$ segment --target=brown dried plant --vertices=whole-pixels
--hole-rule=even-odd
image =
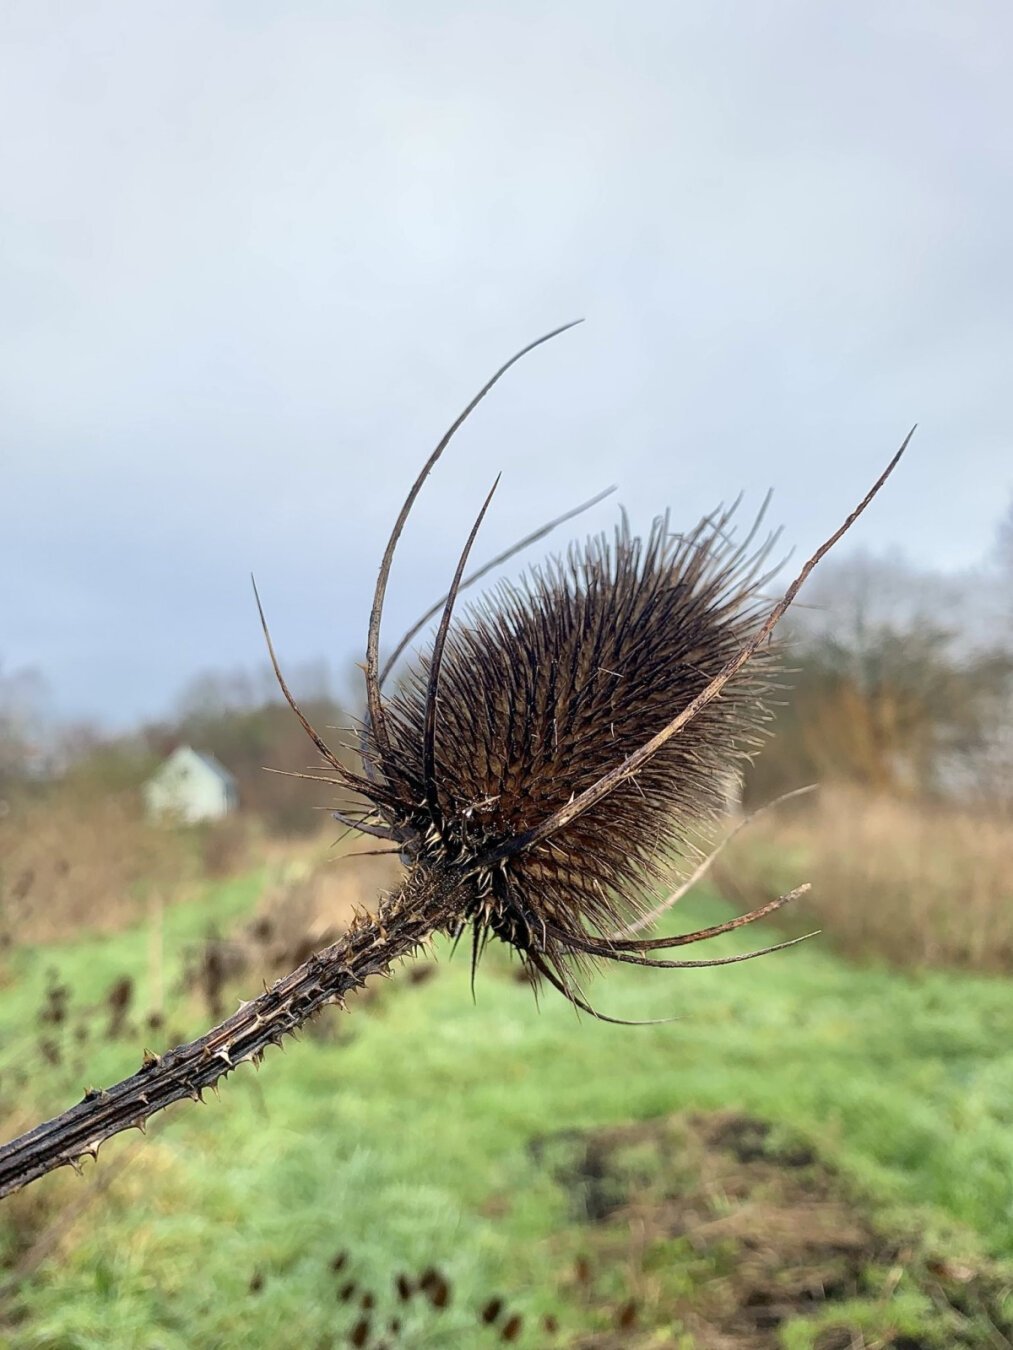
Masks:
[[[591,1007],[578,982],[598,960],[671,968],[728,964],[792,945],[784,941],[751,953],[678,961],[658,954],[718,936],[767,916],[807,888],[798,888],[730,921],[678,936],[634,937],[651,913],[640,896],[689,848],[696,824],[717,810],[736,762],[754,751],[767,717],[771,634],[811,571],[866,508],[901,458],[907,439],[872,488],[768,610],[760,595],[771,540],[753,549],[756,527],[740,545],[730,533],[731,510],[718,510],[686,534],[672,534],[663,516],[644,541],[631,535],[624,517],[611,540],[601,536],[534,571],[523,585],[501,585],[452,627],[459,591],[558,522],[552,522],[468,578],[467,560],[495,489],[487,496],[461,554],[431,645],[388,701],[380,691],[393,662],[380,669],[380,624],[395,547],[423,484],[459,427],[509,368],[528,352],[572,326],[567,325],[532,342],[499,369],[451,425],[421,470],[396,520],[381,562],[367,634],[365,673],[367,713],[361,736],[362,771],[351,769],[311,726],[288,689],[264,623],[264,632],[281,689],[324,762],[317,780],[333,784],[369,804],[338,819],[400,852],[407,868],[402,883],[346,933],[204,1035],[159,1057],[147,1052],[138,1073],[108,1089],[89,1091],[82,1102],[0,1149],[0,1197],[61,1165],[77,1166],[106,1139],[183,1098],[195,1098],[244,1060],[255,1061],[329,1002],[335,1003],[439,934],[472,935],[472,972],[490,936],[511,945],[528,967],[586,1013],[614,1022]],[[394,660],[426,619],[399,644]]]

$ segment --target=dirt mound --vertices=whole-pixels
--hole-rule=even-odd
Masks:
[[[584,1350],[690,1344],[700,1350],[781,1350],[788,1325],[808,1322],[807,1334],[789,1344],[823,1350],[934,1350],[1013,1345],[1013,1314],[1008,1287],[998,1273],[924,1251],[916,1233],[886,1233],[807,1143],[763,1121],[734,1112],[627,1125],[585,1134],[570,1132],[536,1140],[532,1151],[568,1191],[573,1219],[589,1225],[589,1244],[569,1279],[573,1296],[599,1310],[604,1330],[573,1342]],[[672,1340],[658,1341],[664,1329]]]

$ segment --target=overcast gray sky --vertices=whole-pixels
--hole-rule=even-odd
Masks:
[[[0,660],[42,670],[61,709],[122,723],[161,710],[196,669],[257,665],[263,658],[247,575],[256,570],[282,655],[296,663],[324,655],[340,667],[361,653],[370,594],[385,536],[417,466],[461,405],[507,355],[540,332],[582,314],[588,323],[525,359],[484,404],[428,483],[394,571],[387,634],[391,640],[443,588],[476,509],[498,470],[505,475],[475,556],[480,557],[613,481],[640,526],[666,504],[683,524],[744,489],[748,506],[774,487],[773,515],[801,551],[831,529],[864,491],[914,421],[921,423],[907,463],[855,531],[854,546],[900,548],[914,563],[959,569],[982,557],[1013,486],[1010,387],[1013,364],[1013,97],[1010,8],[996,3],[544,3],[158,3],[4,0],[0,15]],[[606,504],[581,529],[610,524],[616,507]]]

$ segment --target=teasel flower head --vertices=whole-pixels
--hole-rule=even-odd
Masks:
[[[467,562],[496,484],[471,530],[446,597],[406,635],[382,670],[379,661],[380,620],[394,548],[423,483],[459,426],[519,357],[566,329],[558,329],[526,347],[500,369],[460,415],[434,450],[408,494],[383,556],[369,625],[365,669],[368,713],[360,735],[362,773],[348,769],[303,717],[274,661],[282,688],[338,784],[368,800],[367,810],[340,820],[397,848],[408,868],[407,891],[447,896],[437,925],[456,937],[471,933],[473,973],[485,941],[499,938],[575,1005],[595,1015],[579,983],[599,960],[669,968],[730,963],[792,944],[782,943],[738,956],[680,962],[657,953],[707,939],[763,917],[807,888],[798,888],[741,917],[694,933],[638,938],[653,893],[697,850],[697,839],[726,801],[730,780],[763,739],[776,660],[770,636],[808,574],[872,499],[904,451],[907,440],[859,507],[811,559],[775,606],[761,599],[774,535],[755,545],[759,519],[741,544],[734,537],[733,509],[720,509],[686,532],[676,532],[667,514],[657,519],[644,539],[633,535],[624,514],[612,534],[595,536],[455,612],[460,590],[559,523],[551,523],[468,577]],[[439,613],[435,635],[388,699],[381,688],[411,638]]]

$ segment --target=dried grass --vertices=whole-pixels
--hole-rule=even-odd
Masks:
[[[210,1014],[218,1017],[225,1011],[225,990],[236,981],[255,982],[258,978],[273,979],[305,961],[313,953],[338,940],[349,929],[357,912],[374,910],[382,892],[393,890],[404,871],[395,856],[369,857],[318,856],[303,847],[288,861],[279,880],[264,895],[253,914],[227,936],[211,935],[189,952],[183,984],[200,994]]]
[[[941,966],[993,973],[1013,971],[1013,821],[949,806],[916,803],[839,788],[828,788],[807,804],[766,816],[734,843],[713,871],[716,884],[730,900],[751,904],[802,876],[813,883],[811,898],[802,906],[801,921],[808,926],[813,918],[841,952],[864,958],[882,958],[899,966]]]
[[[0,821],[0,944],[65,941],[84,931],[102,933],[115,931],[142,918],[152,897],[174,900],[186,892],[188,883],[238,865],[242,850],[230,821],[228,838],[220,843],[217,831],[175,832],[147,822],[130,795],[95,795],[86,799],[77,794],[53,794],[44,799],[15,801]]]

